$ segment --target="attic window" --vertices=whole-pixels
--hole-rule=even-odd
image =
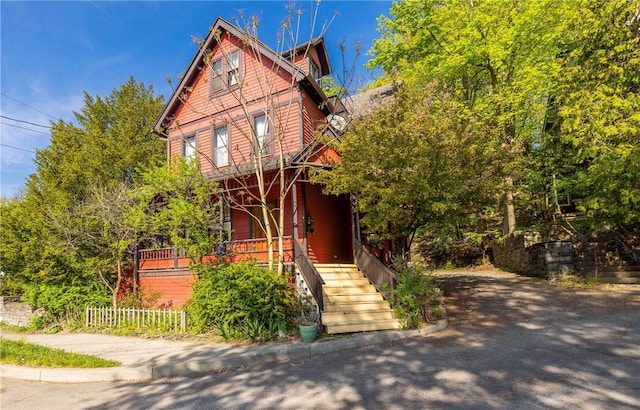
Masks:
[[[320,71],[318,65],[312,60],[310,60],[310,73],[313,78],[317,81],[319,81],[321,77],[320,75]]]
[[[240,58],[239,51],[232,51],[234,52],[226,53],[211,62],[211,92],[218,92],[224,89],[226,84],[227,87],[232,87],[238,85],[240,72]]]

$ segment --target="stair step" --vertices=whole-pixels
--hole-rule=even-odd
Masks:
[[[594,265],[588,265],[584,264],[581,266],[581,270],[586,271],[595,272],[593,271],[606,272],[628,272],[632,273],[636,272],[640,272],[640,266],[636,265],[598,265],[597,267]]]
[[[381,320],[372,322],[347,323],[336,325],[331,325],[326,327],[328,334],[345,333],[369,331],[384,330],[400,329],[400,323],[395,319],[391,319],[387,320]]]
[[[388,309],[386,310],[360,311],[344,312],[324,312],[322,315],[322,323],[327,326],[346,323],[373,322],[381,320],[389,320],[394,318],[392,310]]]
[[[366,279],[363,273],[358,271],[346,273],[347,272],[335,272],[326,272],[320,273],[322,278],[326,281],[331,280],[343,280],[362,279]]]
[[[368,279],[364,278],[355,278],[343,279],[345,278],[337,279],[331,279],[324,277],[325,286],[332,287],[352,287],[356,286],[358,287],[371,285]]]
[[[321,270],[347,271],[358,270],[358,269],[357,265],[353,264],[315,264],[316,269]]]
[[[377,292],[374,286],[370,284],[366,284],[368,285],[350,286],[346,285],[342,286],[323,286],[323,291],[328,295],[343,295],[341,294],[349,295],[353,295],[371,293],[377,293]]]
[[[388,302],[384,300],[369,301],[353,302],[344,302],[340,303],[330,302],[327,300],[325,300],[324,307],[324,312],[347,312],[358,311],[379,310],[390,309],[390,306]]]
[[[324,297],[325,305],[333,303],[363,302],[369,302],[384,301],[382,295],[376,292],[377,293],[370,293],[348,294],[331,294],[333,295],[325,294]]]

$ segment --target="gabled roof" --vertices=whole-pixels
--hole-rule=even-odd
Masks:
[[[200,72],[205,56],[206,50],[212,50],[221,31],[227,32],[240,39],[244,38],[249,35],[237,27],[219,16],[210,28],[208,35],[194,56],[167,104],[154,125],[154,131],[161,132],[165,121],[177,108],[181,104],[180,96],[183,92],[185,87],[192,83],[195,78]],[[254,39],[261,54],[275,62],[279,62],[280,67],[290,74],[310,92],[313,98],[319,100],[320,105],[327,105],[331,108],[331,104],[320,88],[314,81],[309,81],[310,76],[306,75],[286,59],[282,59],[275,51],[258,39]],[[321,53],[327,60],[325,63],[328,68],[328,59],[323,39],[319,38],[311,41],[311,45],[321,45],[323,52]],[[306,47],[308,43],[299,47]],[[292,53],[291,49],[286,53]]]
[[[330,74],[332,70],[330,64],[327,50],[324,41],[323,37],[318,37],[295,48],[283,52],[283,57],[288,58],[293,55],[294,57],[299,54],[306,52],[308,47],[312,47],[316,48],[318,55],[320,66],[320,71],[325,75]]]

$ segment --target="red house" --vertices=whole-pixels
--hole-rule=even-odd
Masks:
[[[348,114],[340,100],[327,98],[319,83],[321,77],[332,73],[324,40],[319,38],[288,51],[278,53],[238,27],[218,17],[192,60],[156,124],[155,131],[167,140],[167,155],[192,157],[200,162],[202,172],[211,180],[219,183],[224,194],[220,225],[230,232],[223,245],[231,260],[254,259],[266,262],[268,246],[263,215],[263,203],[271,212],[272,226],[277,226],[280,216],[284,222],[282,255],[274,251],[288,269],[295,272],[299,282],[309,290],[321,313],[322,322],[329,333],[398,328],[388,304],[374,287],[384,282],[393,284],[393,275],[374,257],[362,248],[357,239],[357,217],[353,215],[350,197],[326,195],[322,192],[323,186],[309,182],[308,171],[315,167],[327,167],[339,159],[336,153],[319,142],[317,136],[336,138],[345,127]],[[179,249],[144,249],[139,252],[137,269],[141,287],[145,292],[162,293],[159,304],[181,306],[190,296],[193,277],[188,269],[189,260],[181,255]],[[218,257],[212,252],[211,260]]]

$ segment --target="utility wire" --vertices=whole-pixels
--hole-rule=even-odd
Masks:
[[[29,150],[22,148],[17,147],[2,143],[0,143],[0,146],[2,146],[18,150],[31,153],[36,153],[35,151]]]
[[[56,121],[58,120],[58,119],[34,107],[29,105],[10,96],[4,93],[0,93],[3,96],[18,103],[23,105],[36,111],[47,116]]]
[[[19,125],[9,124],[4,122],[0,122],[0,124],[4,125],[21,129],[29,131],[35,133],[37,133],[45,135],[51,135],[49,134],[44,132],[31,129],[25,127],[17,126]]]
[[[43,125],[27,121],[13,118],[2,115],[0,115],[0,118],[4,118],[9,120],[27,124],[44,128],[51,129],[53,128],[51,126]]]

